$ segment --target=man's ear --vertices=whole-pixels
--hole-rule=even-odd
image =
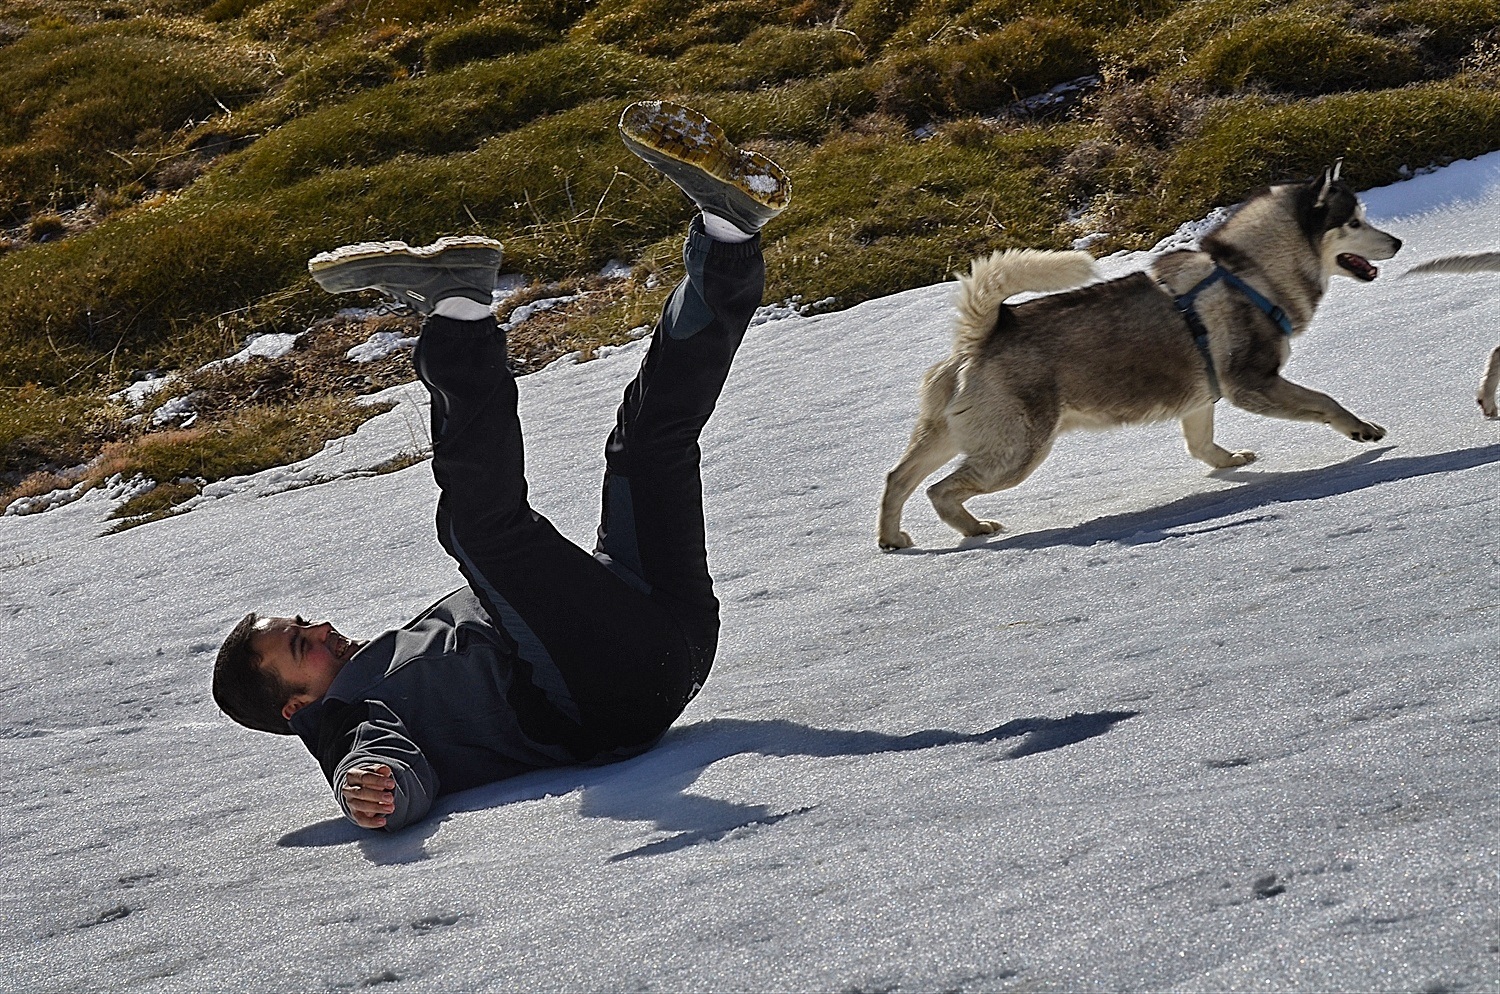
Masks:
[[[281,714],[284,720],[290,720],[293,715],[313,701],[308,695],[299,693],[288,700],[281,710]]]

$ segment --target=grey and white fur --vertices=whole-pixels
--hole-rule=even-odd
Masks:
[[[977,519],[963,505],[969,498],[1017,486],[1045,459],[1060,432],[1179,418],[1189,453],[1216,469],[1245,465],[1255,453],[1224,449],[1213,438],[1214,380],[1175,301],[1221,265],[1280,307],[1291,320],[1291,337],[1238,289],[1220,280],[1197,297],[1197,312],[1207,330],[1207,347],[1224,398],[1244,410],[1275,417],[1325,423],[1357,442],[1379,441],[1386,430],[1356,416],[1324,393],[1294,384],[1280,376],[1293,337],[1306,329],[1335,272],[1368,282],[1379,273],[1369,260],[1389,259],[1400,249],[1401,240],[1370,225],[1355,193],[1332,168],[1313,180],[1273,186],[1247,200],[1195,250],[1178,250],[1158,258],[1148,271],[1098,283],[1092,258],[1081,252],[1010,250],[975,259],[968,275],[960,275],[953,352],[928,370],[921,383],[920,414],[905,453],[888,475],[879,514],[878,541],[887,550],[914,544],[901,525],[902,508],[920,482],[959,453],[965,456],[957,468],[926,491],[941,519],[967,537],[1000,532],[999,522]],[[1022,291],[1051,294],[1012,306],[1004,301]]]
[[[1500,271],[1500,252],[1482,252],[1449,256],[1431,260],[1413,267],[1401,276],[1435,273],[1461,274],[1488,271]],[[1477,402],[1486,417],[1494,419],[1500,416],[1496,398],[1497,387],[1500,383],[1500,346],[1496,346],[1490,355],[1476,395]]]

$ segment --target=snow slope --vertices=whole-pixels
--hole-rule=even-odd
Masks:
[[[1496,651],[1500,425],[1480,418],[1471,393],[1499,335],[1500,275],[1394,279],[1425,257],[1494,247],[1500,222],[1500,153],[1368,194],[1373,218],[1409,245],[1374,285],[1339,280],[1286,371],[1391,429],[1384,443],[1362,447],[1320,426],[1267,421],[1220,406],[1220,442],[1261,452],[1247,469],[1205,475],[1170,424],[1065,438],[1031,481],[973,504],[1010,530],[987,541],[959,542],[917,494],[906,515],[919,548],[895,555],[875,550],[874,503],[914,419],[918,376],[947,349],[949,286],[922,288],[835,314],[770,321],[753,330],[704,444],[712,554],[726,622],[712,681],[657,750],[620,766],[543,772],[446,798],[431,818],[400,834],[366,833],[338,820],[325,783],[301,745],[234,727],[211,704],[207,677],[220,638],[246,609],[332,618],[353,636],[400,624],[460,581],[431,534],[434,487],[425,464],[380,477],[359,472],[426,440],[420,389],[397,388],[402,404],[303,465],[217,486],[184,516],[101,538],[111,501],[97,494],[45,514],[0,519],[0,861],[0,988],[22,990],[662,989],[1031,990],[1480,990],[1500,987]],[[533,501],[567,533],[588,543],[612,405],[642,352],[639,343],[593,363],[557,366],[522,380]]]

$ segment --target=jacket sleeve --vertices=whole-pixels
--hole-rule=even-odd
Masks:
[[[370,764],[388,765],[396,784],[394,792],[395,808],[387,817],[385,830],[395,831],[424,817],[439,792],[438,778],[399,717],[380,701],[365,701],[342,707],[338,713],[327,715],[320,731],[316,755],[334,791],[335,798],[347,818],[350,814],[340,786],[346,771],[355,766]]]

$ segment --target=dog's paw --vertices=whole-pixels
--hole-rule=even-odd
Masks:
[[[996,534],[1004,530],[1003,526],[1000,522],[991,520],[978,520],[973,527],[968,533],[968,537],[978,537]]]
[[[893,551],[912,547],[914,543],[908,532],[902,531],[891,537],[882,537],[879,542],[880,548],[885,551]]]
[[[1482,396],[1477,398],[1477,402],[1481,408],[1482,412],[1487,418],[1492,419],[1500,418],[1500,409],[1497,409],[1496,401],[1494,397]]]
[[[1230,451],[1220,449],[1214,456],[1210,465],[1217,470],[1228,469],[1243,466],[1253,462],[1257,459],[1256,453],[1249,450]]]
[[[1384,438],[1387,430],[1377,424],[1368,422],[1359,422],[1356,428],[1348,432],[1348,437],[1359,442],[1371,442],[1378,441]]]

